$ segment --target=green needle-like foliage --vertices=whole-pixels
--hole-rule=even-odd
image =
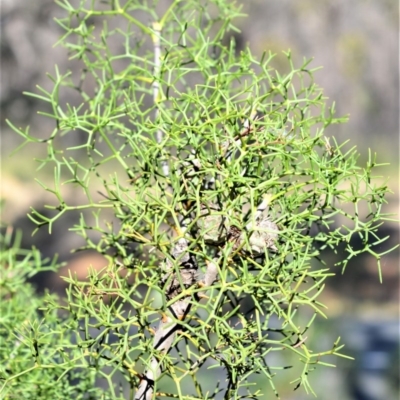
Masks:
[[[68,15],[57,22],[66,32],[59,41],[81,66],[81,77],[55,70],[52,90],[27,94],[41,99],[49,105],[44,115],[55,120],[55,129],[44,142],[48,146],[47,158],[40,161],[42,167],[54,171],[54,186],[41,185],[55,196],[52,216],[33,210],[29,217],[39,226],[52,227],[63,214],[82,209],[80,223],[72,228],[86,239],[86,249],[94,249],[108,258],[110,263],[103,271],[91,271],[88,281],[80,282],[71,275],[65,304],[50,297],[42,310],[43,322],[37,317],[21,325],[6,341],[15,343],[14,366],[2,368],[2,394],[39,399],[146,399],[166,397],[185,399],[260,398],[267,388],[253,385],[257,373],[275,390],[274,376],[286,367],[274,364],[274,352],[296,353],[298,380],[290,384],[311,391],[307,376],[330,355],[341,356],[339,340],[321,353],[309,348],[306,333],[317,315],[324,316],[322,304],[317,301],[327,277],[336,269],[325,263],[326,249],[343,251],[342,268],[356,255],[366,252],[380,261],[378,228],[387,217],[381,212],[388,189],[372,176],[376,158],[371,156],[365,168],[357,165],[357,152],[325,135],[326,127],[339,122],[313,78],[309,60],[296,65],[287,51],[287,73],[280,73],[271,66],[272,53],[256,59],[248,48],[238,54],[234,41],[229,39],[240,10],[226,0],[139,1],[135,0],[81,1],[76,6],[66,0],[57,1]],[[72,202],[63,194],[67,186],[82,190],[86,200]],[[65,105],[61,99],[65,90],[79,94],[80,102]],[[8,122],[28,143],[41,141]],[[363,246],[353,247],[352,237],[359,237]],[[305,321],[303,310],[308,309],[310,318]]]

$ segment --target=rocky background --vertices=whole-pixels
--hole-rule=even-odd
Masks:
[[[389,199],[387,212],[399,213],[399,6],[396,0],[367,1],[363,0],[248,0],[242,10],[250,16],[239,21],[242,32],[236,35],[237,44],[242,47],[249,45],[257,55],[268,49],[278,54],[274,65],[279,69],[284,69],[282,50],[291,49],[296,63],[300,63],[303,58],[314,58],[312,66],[324,66],[315,76],[316,82],[325,89],[325,93],[335,105],[339,115],[351,114],[348,124],[331,127],[328,133],[337,137],[339,142],[350,139],[352,144],[358,146],[361,154],[360,162],[365,161],[368,148],[379,155],[378,161],[392,164],[381,169],[381,175],[390,177],[388,182],[394,193]],[[23,96],[22,91],[35,92],[35,86],[52,87],[46,72],[52,73],[56,63],[62,71],[76,67],[68,61],[66,51],[60,46],[54,46],[62,32],[53,19],[64,12],[53,0],[1,0],[1,80],[0,93],[1,117],[1,197],[5,202],[2,208],[2,222],[23,229],[26,246],[35,245],[46,255],[50,256],[57,252],[62,260],[68,262],[67,267],[85,278],[88,265],[99,267],[105,264],[103,259],[93,254],[71,254],[69,249],[80,246],[80,238],[72,233],[66,235],[64,227],[73,225],[72,219],[56,225],[51,236],[43,229],[31,238],[33,225],[26,217],[30,206],[41,207],[46,201],[46,195],[33,178],[52,179],[39,170],[32,157],[43,155],[43,148],[32,146],[10,157],[10,152],[22,142],[4,122],[7,117],[17,126],[30,125],[30,132],[42,137],[47,137],[53,128],[53,122],[36,114],[44,106],[34,98]],[[318,398],[332,400],[341,399],[372,400],[398,398],[399,361],[391,358],[398,351],[399,279],[399,253],[394,252],[382,260],[384,285],[379,284],[375,265],[366,257],[349,266],[344,277],[339,270],[325,290],[324,301],[329,306],[330,326],[320,324],[321,338],[344,336],[348,352],[357,356],[357,361],[338,364],[341,368],[322,376],[321,381],[316,383]],[[49,286],[53,290],[64,291],[63,282],[53,274],[38,281],[39,290]],[[381,232],[382,236],[391,235],[387,248],[399,243],[398,224],[386,224]],[[303,394],[287,392],[285,399],[303,399]]]

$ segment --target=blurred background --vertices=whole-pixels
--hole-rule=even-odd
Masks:
[[[268,50],[278,54],[273,65],[279,70],[285,70],[283,51],[291,49],[295,63],[299,64],[303,58],[314,58],[312,67],[323,66],[315,75],[315,80],[325,91],[330,103],[335,102],[338,116],[349,114],[349,123],[330,127],[326,134],[337,137],[338,143],[350,139],[352,145],[358,145],[361,165],[368,159],[368,149],[378,154],[378,162],[389,163],[378,171],[394,193],[389,198],[385,211],[399,216],[399,3],[394,0],[366,1],[362,0],[250,0],[245,2],[243,10],[249,16],[238,21],[242,32],[235,34],[238,47],[250,46],[257,56]],[[37,114],[43,105],[34,98],[23,96],[22,91],[35,92],[36,84],[47,89],[52,85],[45,72],[53,73],[55,63],[64,71],[75,66],[68,61],[66,52],[61,46],[54,46],[62,32],[53,17],[62,16],[63,10],[52,0],[1,0],[1,84],[0,91],[1,113],[1,176],[2,222],[24,230],[24,246],[36,245],[46,257],[58,253],[67,264],[64,270],[71,269],[84,279],[89,264],[99,269],[106,263],[99,255],[87,253],[71,254],[70,250],[82,244],[80,237],[65,229],[73,225],[74,216],[68,216],[55,225],[52,236],[44,228],[31,237],[34,226],[26,216],[31,205],[41,209],[51,199],[35,180],[51,181],[50,173],[39,170],[34,158],[46,157],[46,146],[32,145],[10,156],[10,153],[23,142],[5,123],[6,117],[19,127],[29,126],[33,136],[48,137],[54,127],[54,122]],[[337,276],[329,280],[320,300],[327,305],[328,321],[318,320],[310,339],[320,348],[329,348],[339,335],[346,346],[343,352],[356,358],[354,362],[335,358],[336,369],[320,367],[310,379],[319,399],[364,400],[399,399],[399,252],[395,251],[382,258],[383,285],[379,283],[378,273],[374,261],[365,256],[348,266],[344,275],[333,267],[340,254],[332,256],[332,267]],[[286,385],[290,372],[275,383],[284,400],[298,400],[308,398],[302,390],[293,392],[293,385]],[[65,286],[56,274],[47,274],[35,282],[40,292],[46,287],[63,294]],[[391,236],[379,251],[383,251],[399,243],[399,226],[395,223],[386,223],[381,230],[381,236]]]

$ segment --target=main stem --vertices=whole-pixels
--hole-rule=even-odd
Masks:
[[[198,270],[197,262],[194,255],[189,252],[189,242],[187,238],[187,226],[191,222],[189,216],[180,218],[178,230],[180,236],[171,249],[171,254],[163,261],[162,266],[166,273],[163,279],[166,299],[172,304],[168,307],[167,313],[161,319],[153,340],[153,346],[154,352],[148,364],[135,395],[135,400],[151,400],[153,396],[155,383],[161,374],[162,362],[163,357],[169,352],[174,342],[179,325],[177,321],[182,321],[189,312],[193,298],[192,296],[187,296],[176,301],[173,301],[182,291],[185,288],[193,286],[196,282],[196,278]],[[160,47],[161,37],[161,26],[159,22],[153,23],[154,66],[153,99],[155,106],[155,122],[159,116],[158,106],[160,91],[159,81],[160,77],[160,69],[161,51]],[[163,160],[161,163],[162,170],[165,177],[169,177],[169,168],[167,160]],[[162,129],[160,127],[156,133],[157,144],[161,145],[164,137]],[[213,281],[217,278],[215,274]]]

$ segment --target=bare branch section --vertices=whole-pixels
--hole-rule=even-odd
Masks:
[[[176,301],[168,308],[167,315],[164,315],[160,322],[154,338],[154,352],[147,369],[141,381],[138,389],[135,395],[135,400],[150,400],[153,396],[155,380],[161,375],[162,369],[161,365],[163,357],[169,352],[175,340],[176,334],[180,324],[176,321],[182,321],[190,310],[193,299],[198,301],[199,297],[190,295]],[[166,298],[170,301],[177,297],[183,290],[196,284],[196,280],[198,272],[198,266],[195,257],[188,251],[189,241],[184,237],[180,237],[174,246],[171,253],[172,259],[168,258],[164,261],[164,267],[167,272],[164,277]],[[203,279],[199,284],[202,286],[210,286],[216,281],[218,273],[217,261],[208,262],[207,270]],[[182,230],[185,235],[186,230],[184,225]]]
[[[177,320],[182,321],[190,308],[192,297],[188,296],[175,302],[168,308],[167,315],[164,315],[160,322],[154,338],[154,353],[146,371],[135,395],[135,400],[149,400],[153,397],[154,383],[161,374],[161,364],[163,356],[168,353],[175,339],[176,333],[178,326]],[[171,252],[171,258],[167,258],[164,262],[164,268],[167,272],[164,277],[166,298],[170,301],[180,294],[182,290],[195,284],[198,267],[195,257],[188,250],[188,241],[184,236],[178,239]],[[183,227],[183,235],[187,232]]]

